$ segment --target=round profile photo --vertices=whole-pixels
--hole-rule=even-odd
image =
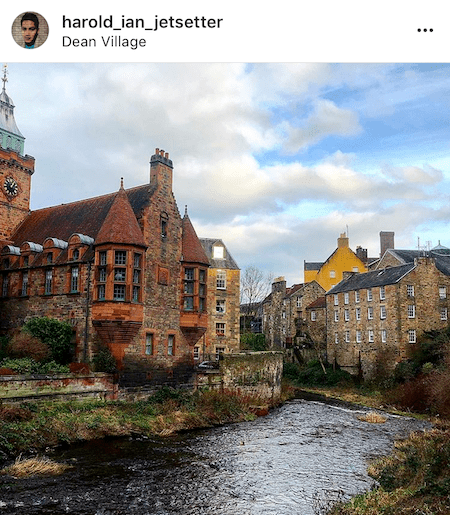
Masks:
[[[16,43],[23,48],[28,49],[35,49],[42,45],[47,39],[49,31],[48,23],[43,16],[35,12],[29,11],[30,12],[25,12],[16,17],[12,26],[12,36]]]

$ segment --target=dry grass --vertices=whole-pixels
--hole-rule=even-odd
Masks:
[[[376,412],[372,411],[368,413],[357,417],[358,419],[359,420],[370,423],[375,423],[380,424],[385,423],[387,419],[382,415]]]
[[[55,462],[45,457],[40,457],[25,459],[24,460],[20,455],[16,460],[14,464],[1,470],[1,474],[8,475],[18,478],[26,478],[34,476],[56,476],[60,475],[70,468],[70,465]]]

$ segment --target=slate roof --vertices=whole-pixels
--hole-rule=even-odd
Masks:
[[[407,263],[407,264],[389,268],[376,270],[364,273],[356,273],[347,279],[342,281],[328,291],[327,294],[328,295],[355,290],[383,286],[396,283],[415,268],[415,263]]]
[[[305,260],[304,265],[304,269],[305,271],[316,270],[318,271],[323,266],[324,262],[306,262]]]
[[[430,251],[417,250],[399,249],[388,249],[386,252],[397,258],[401,264],[413,262],[418,257],[422,257],[426,256],[429,257],[433,257],[450,256],[450,249],[446,249],[445,247],[440,247],[442,248],[433,249]]]
[[[221,239],[200,238],[200,242],[210,263],[211,267],[215,268],[228,269],[232,269],[239,270],[239,267],[229,252],[227,248]],[[224,259],[213,259],[213,247],[215,243],[220,243],[224,248]]]
[[[101,196],[33,211],[16,230],[11,239],[15,245],[19,246],[26,241],[42,244],[47,237],[52,237],[67,241],[73,233],[81,233],[91,237],[95,240],[115,199],[117,192]],[[136,217],[140,217],[143,209],[149,202],[155,188],[149,184],[125,190],[131,207]]]

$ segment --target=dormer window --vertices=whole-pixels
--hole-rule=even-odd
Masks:
[[[225,255],[224,251],[224,247],[220,245],[218,245],[213,247],[213,259],[224,259]]]
[[[80,256],[80,252],[79,249],[74,249],[72,255],[72,260],[76,261],[77,260],[78,260]]]
[[[46,256],[46,260],[47,264],[51,264],[53,261],[53,254],[52,252],[48,252]]]

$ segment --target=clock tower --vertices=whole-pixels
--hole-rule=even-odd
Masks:
[[[34,158],[24,154],[24,138],[16,124],[14,116],[14,105],[12,100],[6,92],[7,68],[4,64],[2,80],[3,84],[0,96],[0,245],[10,242],[11,235],[17,226],[23,221],[30,211],[30,198],[31,176],[34,171]],[[17,246],[23,242],[15,242]]]

